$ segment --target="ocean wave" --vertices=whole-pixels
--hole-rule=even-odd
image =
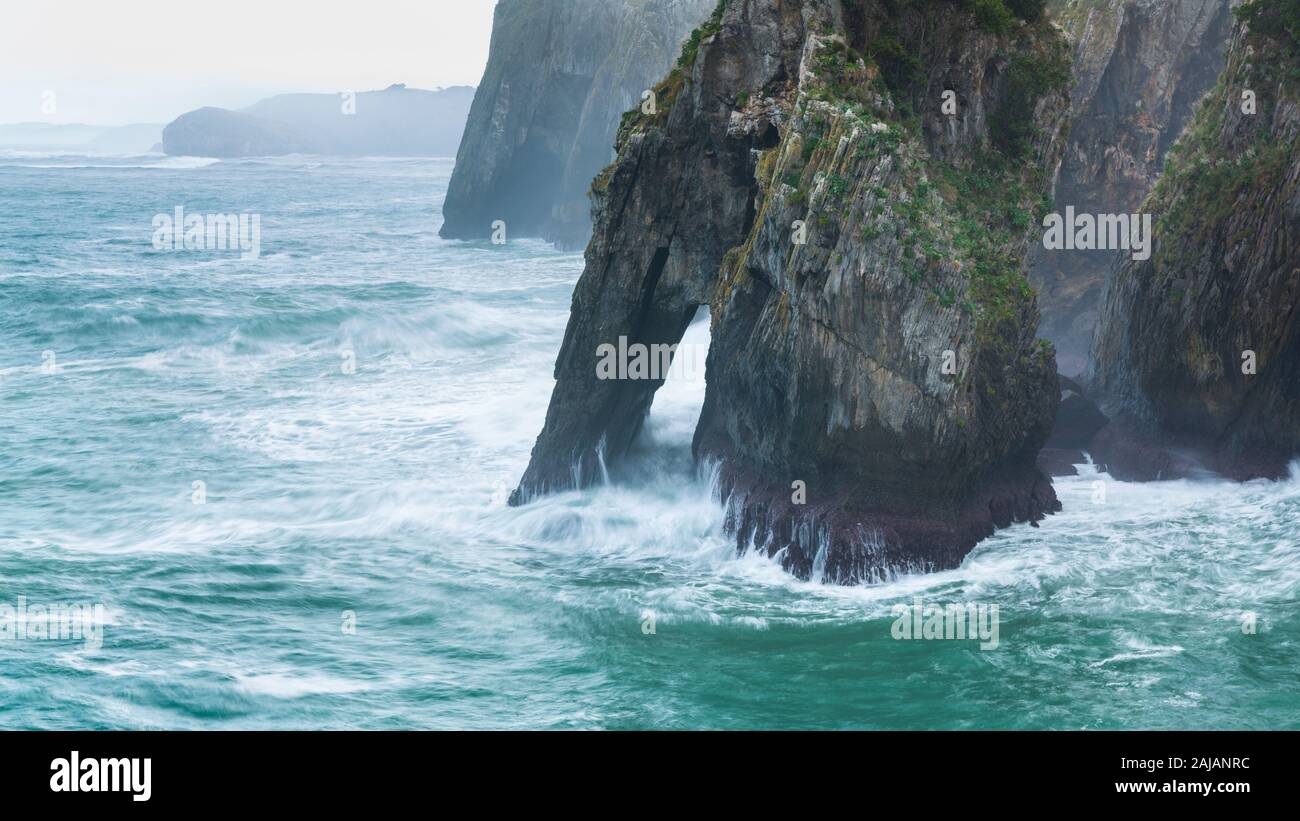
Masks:
[[[657,395],[639,443],[605,483],[508,507],[544,420],[581,259],[530,239],[499,247],[437,240],[433,189],[445,185],[450,162],[301,157],[228,162],[197,176],[124,169],[105,196],[97,183],[71,199],[30,195],[39,188],[83,191],[61,171],[35,172],[0,190],[0,210],[30,221],[21,252],[32,272],[0,271],[0,382],[4,382],[0,571],[10,588],[47,601],[103,601],[116,616],[101,650],[0,642],[0,676],[9,726],[68,726],[295,727],[472,726],[841,726],[942,727],[1285,726],[1299,715],[1274,687],[1295,673],[1295,602],[1300,593],[1300,463],[1283,482],[1120,482],[1090,466],[1055,483],[1065,509],[1039,523],[998,530],[954,569],[849,588],[796,579],[760,550],[740,553],[726,532],[715,467],[697,468],[690,447],[706,384],[673,376]],[[275,250],[253,264],[180,255],[137,254],[130,246],[103,241],[173,203],[225,202],[236,194],[277,215]],[[896,604],[983,603],[1000,607],[1001,643],[996,653],[953,642],[899,642],[890,637]],[[121,162],[63,156],[9,159],[28,163]],[[357,611],[357,636],[339,633],[340,612]],[[707,345],[709,324],[702,316],[687,341]],[[55,350],[61,370],[42,372],[42,351]],[[342,370],[344,351],[356,353],[355,372]]]

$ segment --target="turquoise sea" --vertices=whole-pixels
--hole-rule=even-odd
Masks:
[[[304,157],[235,161],[0,152],[0,613],[79,602],[103,605],[102,643],[19,635],[15,622],[0,623],[0,728],[673,728],[1300,728],[1300,477],[1277,483],[1184,481],[1137,485],[1113,481],[1091,467],[1057,485],[1066,509],[1037,527],[1015,526],[982,543],[959,570],[852,589],[796,580],[763,556],[734,554],[708,471],[692,464],[688,446],[704,383],[675,378],[660,392],[633,468],[615,483],[513,509],[504,504],[540,429],[581,256],[522,239],[500,247],[437,238],[451,160]],[[181,205],[190,213],[258,213],[262,253],[154,250],[152,219]],[[967,640],[895,640],[895,604],[998,606],[998,648]],[[707,321],[691,328],[691,340],[707,344]]]

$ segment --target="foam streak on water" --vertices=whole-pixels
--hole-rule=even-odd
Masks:
[[[503,499],[521,473],[544,415],[580,258],[525,239],[503,248],[436,238],[451,161],[290,159],[166,164],[164,158],[11,157],[0,157],[0,602],[103,602],[111,614],[103,645],[0,640],[0,727],[134,728],[501,727],[1300,727],[1297,703],[1300,482],[1125,484],[1085,471],[1057,485],[1066,509],[1037,528],[1016,526],[983,543],[960,569],[852,590],[794,580],[761,555],[736,556],[724,533],[713,477],[691,463],[689,444],[704,385],[674,378],[661,392],[632,466],[596,487],[509,509]],[[152,251],[150,219],[179,205],[194,213],[261,213],[263,257]],[[919,598],[932,603],[980,602],[1000,605],[1000,648],[988,653],[965,641],[894,641],[892,607]],[[688,341],[707,343],[707,315],[689,331]],[[205,482],[207,504],[192,504],[193,482]],[[344,611],[356,613],[356,635],[341,631]],[[54,351],[59,372],[43,372],[43,352]],[[1242,634],[1244,614],[1255,614],[1257,633]],[[355,374],[340,367],[355,352]]]

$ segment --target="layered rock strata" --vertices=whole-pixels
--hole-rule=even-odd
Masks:
[[[1122,264],[1109,287],[1097,335],[1090,384],[1112,421],[1093,442],[1094,455],[1121,479],[1175,478],[1210,471],[1241,479],[1284,476],[1300,449],[1300,136],[1300,4],[1295,0],[1258,0],[1243,7],[1243,20],[1233,33],[1224,74],[1168,157],[1166,170],[1143,209],[1157,216],[1152,258]]]
[[[1023,256],[1045,208],[1068,110],[1069,56],[1066,43],[1029,2],[1016,14],[1001,3],[858,0],[728,0],[685,48],[678,68],[656,87],[658,114],[629,113],[618,135],[618,158],[594,183],[595,227],[556,368],[557,383],[542,433],[512,503],[588,483],[619,467],[642,428],[660,379],[602,379],[600,361],[611,345],[674,346],[700,305],[710,306],[712,334],[705,403],[693,443],[698,460],[719,462],[730,528],[740,549],[763,549],[800,577],[847,583],[953,566],[997,527],[1038,519],[1059,506],[1035,459],[1051,428],[1059,394],[1053,350],[1035,338],[1038,315]]]

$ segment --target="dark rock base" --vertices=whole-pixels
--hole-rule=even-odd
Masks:
[[[1093,438],[1089,449],[1098,465],[1116,479],[1123,481],[1153,481],[1192,478],[1227,478],[1242,481],[1258,478],[1281,479],[1289,475],[1289,457],[1281,451],[1255,451],[1226,453],[1209,439],[1194,439],[1156,431],[1128,415],[1119,415]]]
[[[721,483],[727,509],[725,526],[741,554],[755,549],[779,560],[784,569],[801,579],[844,585],[884,582],[903,574],[924,573],[957,567],[979,541],[1014,523],[1035,523],[1062,508],[1049,479],[1033,467],[977,485],[976,491],[960,503],[946,508],[909,509],[903,505],[863,507],[852,502],[867,494],[844,493],[818,504],[794,505],[790,489],[756,485],[752,477],[728,471],[724,465]]]

